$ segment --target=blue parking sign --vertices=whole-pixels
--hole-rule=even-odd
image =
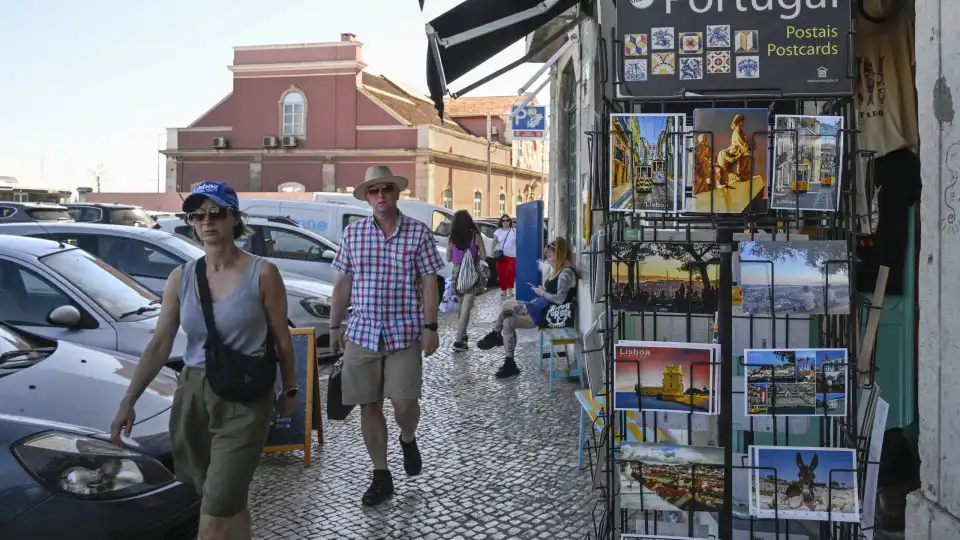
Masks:
[[[514,106],[511,110],[511,122],[512,138],[515,140],[537,140],[546,138],[546,106],[540,105],[529,105],[522,107]]]

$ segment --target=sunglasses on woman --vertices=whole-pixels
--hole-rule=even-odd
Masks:
[[[228,208],[213,208],[209,210],[198,210],[187,213],[186,218],[187,222],[191,224],[202,223],[208,220],[211,221],[220,221],[226,218],[230,211]]]

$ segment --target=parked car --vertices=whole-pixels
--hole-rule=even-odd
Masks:
[[[65,205],[75,221],[87,223],[97,223],[143,227],[151,227],[155,226],[155,220],[141,207],[127,204],[105,203],[74,203]]]
[[[247,252],[267,258],[281,270],[298,274],[330,283],[334,282],[336,273],[331,266],[339,246],[331,241],[288,220],[281,217],[249,217],[247,224],[254,234],[237,240],[237,245]],[[197,241],[194,228],[181,219],[168,218],[157,221],[159,230],[178,234]]]
[[[163,369],[136,404],[137,421],[124,449],[111,445],[107,431],[136,366],[136,358],[37,335],[0,323],[0,426],[0,539],[90,538],[196,539],[201,500],[193,487],[175,480],[169,430],[170,409],[177,384],[176,373]]]
[[[66,207],[58,204],[46,203],[17,203],[4,201],[0,203],[0,223],[14,223],[39,221],[46,222],[69,222],[73,220]]]
[[[114,268],[124,273],[157,296],[161,296],[167,279],[174,268],[204,255],[203,249],[198,243],[179,235],[153,229],[84,223],[45,225],[32,224],[0,225],[0,235],[16,235],[55,239],[68,245],[76,246],[98,257]],[[294,327],[315,328],[319,357],[331,356],[328,332],[332,284],[281,270],[288,297],[288,320]]]
[[[160,297],[102,260],[75,246],[44,239],[0,234],[0,320],[24,330],[53,339],[70,341],[110,351],[115,351],[139,357],[155,331],[161,302]],[[187,337],[179,330],[167,365],[181,367]]]

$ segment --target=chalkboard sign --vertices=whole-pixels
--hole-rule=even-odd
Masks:
[[[300,390],[295,408],[289,417],[281,417],[274,412],[264,450],[266,453],[300,450],[304,451],[304,467],[310,466],[313,413],[314,390],[316,383],[316,349],[314,328],[291,328],[297,385]],[[275,389],[278,394],[282,391],[282,378],[278,375]]]

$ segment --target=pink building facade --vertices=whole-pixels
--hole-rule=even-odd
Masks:
[[[541,198],[546,176],[540,167],[521,166],[500,122],[498,134],[490,145],[484,137],[486,125],[439,118],[427,97],[387,78],[366,72],[361,43],[351,34],[342,34],[339,42],[307,44],[235,47],[232,91],[188,127],[168,129],[166,156],[166,193],[184,192],[203,180],[227,181],[240,192],[287,192],[348,191],[360,183],[368,166],[383,164],[411,180],[407,196],[484,216],[515,212],[517,202]],[[491,112],[502,117],[503,110]]]

